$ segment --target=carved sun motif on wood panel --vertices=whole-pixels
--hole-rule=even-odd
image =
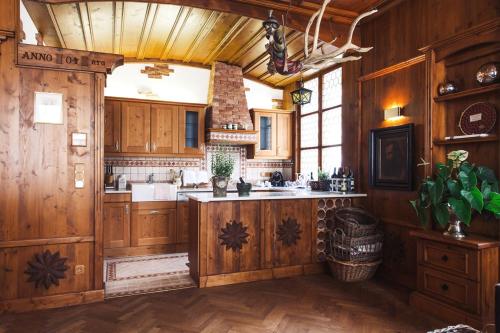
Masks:
[[[242,223],[239,223],[232,219],[229,223],[226,223],[226,227],[221,229],[222,234],[218,238],[222,240],[221,245],[226,245],[226,250],[232,249],[234,251],[241,249],[244,243],[248,243],[247,239],[249,235],[246,231],[247,231],[248,227],[244,227]]]
[[[300,237],[300,233],[303,233],[300,229],[300,224],[298,224],[296,219],[291,219],[293,218],[288,217],[288,219],[282,221],[282,224],[278,225],[277,236],[278,234],[278,240],[282,241],[285,246],[290,246],[296,244]]]
[[[48,249],[43,253],[37,253],[32,260],[28,262],[28,267],[24,273],[30,276],[27,282],[34,282],[37,289],[42,284],[47,290],[52,285],[59,286],[59,280],[65,278],[65,272],[69,267],[65,265],[67,258],[65,257],[61,257],[59,251],[53,254]]]

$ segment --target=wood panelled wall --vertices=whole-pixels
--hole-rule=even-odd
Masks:
[[[382,13],[361,26],[362,45],[375,47],[372,51],[364,55],[361,61],[344,65],[343,126],[344,133],[343,160],[345,165],[357,165],[360,175],[360,190],[368,193],[367,208],[382,219],[386,233],[384,262],[379,272],[385,278],[411,288],[416,287],[416,268],[415,241],[408,236],[409,231],[420,226],[407,201],[416,196],[416,192],[407,192],[373,189],[368,186],[368,137],[370,129],[398,125],[411,122],[416,124],[415,147],[415,166],[421,156],[428,160],[430,153],[426,110],[429,99],[426,83],[426,67],[424,62],[417,61],[411,66],[390,71],[391,66],[413,59],[421,55],[419,49],[435,41],[462,31],[470,27],[498,16],[500,12],[500,3],[496,0],[406,0]],[[397,122],[383,121],[383,109],[397,104],[404,107],[404,118]],[[422,179],[425,170],[417,168],[415,178],[415,186]],[[482,230],[492,237],[498,237],[498,225],[495,230],[488,228]],[[388,73],[370,79],[371,74],[380,71]],[[366,79],[359,82],[360,77]]]
[[[87,72],[59,71],[49,69],[21,68],[16,66],[17,42],[15,38],[8,38],[0,42],[0,187],[2,191],[0,198],[0,313],[5,310],[24,311],[41,307],[61,306],[103,299],[102,264],[101,194],[102,174],[101,169],[103,155],[101,142],[103,119],[103,96],[105,75]],[[25,273],[27,262],[32,260],[34,255],[47,250],[60,252],[62,256],[68,258],[66,264],[69,268],[58,286],[52,286],[47,290],[42,286],[36,288]],[[64,125],[33,124],[35,91],[63,93]],[[16,32],[16,22],[10,22],[9,18],[18,17],[18,0],[2,0],[0,4],[0,15],[1,29]],[[87,132],[87,147],[71,147],[71,132]],[[84,165],[85,186],[81,189],[75,189],[75,167],[76,163]],[[83,265],[83,271],[75,272],[76,265]]]

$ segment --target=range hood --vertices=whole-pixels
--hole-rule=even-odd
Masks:
[[[211,143],[241,145],[248,145],[257,143],[257,133],[254,128],[250,114],[248,109],[242,71],[241,67],[230,65],[220,62],[216,62],[212,65],[209,86],[208,106],[206,112],[206,142]],[[239,129],[227,129],[223,128],[228,124],[234,124],[239,125]]]

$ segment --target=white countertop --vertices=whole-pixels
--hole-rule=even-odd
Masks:
[[[356,193],[346,193],[346,194],[331,192],[310,191],[302,190],[291,190],[293,191],[273,192],[251,192],[249,196],[240,196],[236,193],[227,193],[227,197],[214,197],[212,193],[190,193],[184,194],[190,199],[200,202],[232,201],[251,200],[274,200],[297,199],[329,198],[345,198],[366,197],[366,194]]]
[[[105,189],[105,194],[113,194],[128,193],[132,193],[132,191],[130,190],[119,190],[109,189]]]

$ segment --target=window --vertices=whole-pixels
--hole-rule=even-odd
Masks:
[[[340,167],[342,162],[342,68],[340,67],[305,82],[303,87],[313,90],[311,101],[312,102],[301,107],[300,114],[300,172],[309,176],[312,172],[314,178],[317,179],[317,172],[319,167],[331,175],[334,168]]]

